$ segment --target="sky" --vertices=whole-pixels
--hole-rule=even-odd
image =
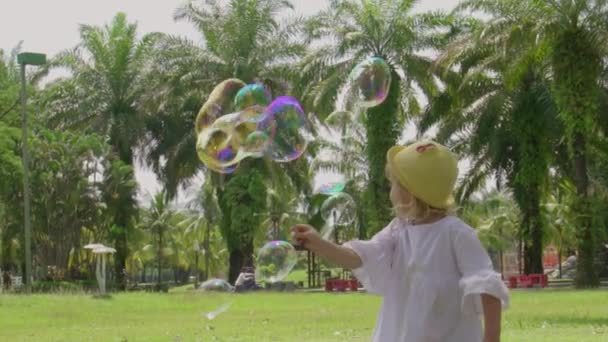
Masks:
[[[78,24],[101,25],[108,23],[117,12],[125,12],[129,21],[138,23],[138,33],[159,32],[185,36],[196,41],[201,37],[187,22],[173,22],[173,14],[176,8],[183,4],[185,0],[24,0],[16,1],[0,0],[0,49],[10,51],[22,40],[22,51],[27,51],[45,53],[50,57],[58,52],[75,46],[79,41]],[[153,173],[138,165],[135,174],[140,185],[140,198],[145,198],[161,189]],[[327,5],[327,0],[293,0],[296,14],[306,16],[313,14]],[[416,11],[441,10],[449,11],[457,4],[459,0],[421,0],[416,6]],[[329,177],[327,181],[336,180]]]

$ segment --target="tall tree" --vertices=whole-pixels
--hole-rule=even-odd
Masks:
[[[223,214],[222,219],[221,232],[226,242],[230,255],[229,281],[233,283],[238,276],[243,266],[253,266],[254,256],[254,243],[255,230],[260,228],[261,218],[258,214],[266,210],[266,186],[262,177],[262,173],[253,166],[249,168],[243,167],[237,169],[235,175],[227,182],[225,190],[220,193],[219,202]],[[260,159],[245,162],[260,164]]]
[[[216,248],[211,248],[218,245],[218,240],[222,240],[218,233],[221,217],[221,213],[214,190],[210,183],[205,183],[202,187],[198,195],[190,204],[186,219],[180,224],[184,226],[183,234],[185,238],[189,239],[191,246],[186,246],[194,251],[195,288],[200,280],[199,263],[199,258],[201,254],[204,258],[205,270],[201,280],[206,280],[210,277],[211,259],[217,257],[218,252]]]
[[[534,44],[529,45],[529,50],[537,50],[539,45],[544,47],[552,68],[553,92],[565,130],[569,154],[571,158],[568,173],[572,178],[578,192],[577,211],[584,213],[577,220],[577,236],[579,257],[576,283],[578,287],[593,287],[599,285],[599,279],[593,265],[597,239],[591,218],[590,187],[588,167],[591,161],[589,139],[598,128],[596,124],[599,112],[600,78],[607,53],[606,49],[608,36],[608,2],[604,0],[565,0],[523,1],[509,0],[503,1],[467,0],[462,3],[461,7],[485,12],[497,18],[500,16],[509,19],[502,27],[512,27],[511,23],[522,21],[531,23],[525,33],[535,37]]]
[[[44,104],[50,115],[49,122],[56,128],[79,128],[89,132],[95,132],[108,137],[115,157],[127,166],[133,166],[135,152],[144,134],[144,122],[140,108],[144,93],[150,90],[144,82],[149,65],[147,61],[159,34],[147,34],[137,40],[137,26],[128,22],[125,13],[120,13],[115,16],[110,24],[100,27],[85,25],[80,26],[80,43],[74,48],[61,53],[51,62],[51,67],[67,68],[71,73],[71,77],[60,81],[52,85]],[[115,213],[113,234],[117,251],[115,258],[115,272],[119,286],[125,283],[122,279],[128,253],[127,248],[127,233],[133,226],[133,211],[130,207],[118,206],[112,211]],[[113,201],[117,205],[134,204],[135,200],[131,197]],[[134,192],[124,194],[132,196]]]
[[[172,221],[174,213],[169,207],[168,199],[165,192],[161,191],[154,195],[143,221],[145,228],[151,233],[152,239],[152,243],[156,252],[155,261],[158,275],[157,284],[157,288],[160,290],[162,283],[162,273],[163,265],[165,263],[165,250],[170,242],[170,234],[174,227]]]
[[[446,17],[438,13],[422,14],[411,13],[416,1],[408,0],[351,0],[347,1],[330,1],[329,8],[309,20],[306,26],[309,41],[322,44],[304,59],[296,92],[304,95],[305,104],[320,114],[327,115],[333,111],[341,89],[354,66],[366,58],[374,56],[384,58],[390,66],[392,80],[387,99],[380,105],[366,111],[367,154],[369,173],[366,199],[368,211],[366,229],[373,234],[391,220],[388,183],[385,178],[386,151],[399,139],[404,119],[414,117],[420,113],[421,105],[415,91],[417,86],[428,98],[437,92],[437,85],[430,70],[431,60],[419,54],[422,50],[436,48],[441,44],[441,36],[435,29],[448,23]]]
[[[443,69],[446,86],[444,91],[432,100],[419,127],[424,131],[440,121],[438,128],[437,139],[450,145],[471,158],[472,165],[459,190],[459,197],[464,201],[483,184],[489,175],[495,176],[500,186],[505,183],[511,190],[522,215],[520,232],[524,242],[524,273],[543,273],[542,253],[543,247],[544,222],[540,206],[543,199],[551,161],[553,148],[560,145],[558,133],[562,129],[557,123],[557,110],[550,91],[550,84],[547,77],[548,69],[544,53],[545,45],[535,45],[534,36],[527,34],[536,23],[525,17],[512,16],[513,7],[499,7],[496,14],[486,22],[466,28],[456,39],[451,42],[437,62]],[[462,6],[466,10],[466,0]]]
[[[289,1],[254,0],[231,0],[225,4],[215,1],[207,1],[185,5],[176,11],[174,18],[191,22],[202,34],[203,47],[180,37],[165,37],[156,65],[158,72],[153,81],[159,91],[150,100],[148,110],[150,114],[149,126],[150,138],[148,161],[165,184],[170,195],[175,195],[179,185],[187,184],[200,170],[206,174],[206,181],[214,183],[222,214],[222,231],[225,237],[236,237],[229,229],[252,230],[259,228],[242,216],[230,214],[239,211],[231,209],[236,203],[225,202],[234,196],[224,196],[224,190],[228,193],[228,184],[233,180],[236,185],[246,181],[260,182],[252,188],[264,188],[270,180],[292,185],[304,191],[309,188],[305,175],[306,163],[304,159],[285,165],[248,161],[241,163],[238,170],[246,170],[226,177],[207,170],[197,158],[195,150],[196,140],[194,122],[198,110],[214,86],[225,79],[235,77],[247,83],[261,82],[276,96],[286,94],[287,88],[284,80],[289,79],[291,75],[290,63],[304,53],[304,45],[295,42],[294,36],[298,31],[298,24],[280,23],[277,18],[281,11],[294,9]],[[231,281],[235,280],[241,264],[252,264],[252,243],[240,237],[234,241],[227,241],[231,255],[230,271]],[[255,168],[265,176],[250,178],[248,168]],[[264,202],[256,209],[260,212],[265,210]],[[251,231],[242,236],[251,238],[255,235]],[[224,108],[227,113],[232,109]],[[221,184],[226,184],[225,190]]]

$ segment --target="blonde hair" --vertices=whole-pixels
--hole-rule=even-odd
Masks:
[[[414,195],[403,186],[392,174],[388,165],[385,168],[385,173],[388,180],[397,185],[400,191],[408,194],[413,199],[409,205],[401,204],[397,204],[393,209],[396,217],[405,220],[413,222],[413,223],[422,221],[434,214],[442,216],[446,216],[453,215],[455,210],[452,207],[443,209],[441,208],[435,208]]]

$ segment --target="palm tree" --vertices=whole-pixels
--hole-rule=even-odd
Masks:
[[[308,20],[306,27],[309,41],[320,42],[321,46],[310,53],[302,63],[299,85],[294,91],[303,95],[305,104],[323,117],[332,112],[349,74],[356,64],[369,57],[380,57],[389,63],[392,80],[387,98],[381,105],[367,110],[365,123],[367,139],[367,156],[369,171],[366,199],[369,208],[367,230],[374,233],[390,221],[390,203],[387,195],[389,191],[384,172],[387,151],[399,138],[404,119],[414,117],[420,113],[421,105],[415,94],[416,85],[428,98],[438,92],[434,76],[430,71],[431,60],[421,55],[420,50],[436,48],[441,44],[441,35],[433,30],[450,22],[442,14],[411,14],[416,1],[409,0],[350,0],[345,1],[330,1],[329,8]]]
[[[533,37],[535,44],[529,44],[529,50],[542,51],[550,62],[551,66],[554,95],[559,111],[559,116],[564,125],[568,146],[568,152],[571,158],[570,174],[577,189],[578,196],[577,211],[585,214],[578,218],[578,244],[579,258],[576,283],[578,287],[598,286],[599,279],[593,265],[595,247],[594,229],[591,221],[590,188],[588,169],[591,158],[588,139],[597,129],[596,123],[599,116],[600,98],[600,80],[607,51],[608,27],[608,0],[566,0],[522,1],[512,0],[502,1],[468,0],[461,3],[460,8],[483,11],[497,18],[506,18],[500,26],[504,33],[511,28],[520,27],[518,22],[525,22],[529,24],[526,31],[521,32]]]
[[[218,234],[213,234],[218,231],[221,218],[221,213],[214,190],[209,183],[205,183],[201,189],[198,196],[191,202],[189,207],[188,216],[181,224],[184,228],[183,232],[185,238],[192,242],[193,248],[195,256],[195,288],[198,288],[198,282],[201,278],[199,272],[199,255],[202,253],[205,259],[205,271],[203,276],[203,280],[208,280],[210,272],[210,259],[217,253],[213,253],[211,247],[214,238],[222,239]]]
[[[232,0],[222,6],[219,1],[205,1],[198,5],[191,3],[177,9],[175,19],[189,21],[199,29],[203,37],[203,47],[180,37],[165,37],[157,61],[152,82],[157,90],[147,104],[149,136],[147,160],[167,188],[169,194],[174,197],[180,185],[186,185],[201,171],[205,173],[207,181],[214,185],[222,213],[222,231],[231,253],[230,280],[236,279],[242,263],[252,263],[252,243],[241,237],[253,235],[247,233],[231,242],[228,236],[237,237],[229,227],[256,229],[260,222],[239,221],[244,218],[230,214],[240,212],[235,206],[237,202],[226,202],[232,196],[224,196],[229,184],[243,184],[242,180],[233,180],[239,177],[249,178],[253,172],[243,171],[227,177],[221,177],[206,169],[198,159],[195,150],[196,139],[194,127],[194,120],[198,110],[215,85],[227,78],[238,78],[247,83],[261,82],[275,95],[286,93],[285,80],[291,78],[290,63],[304,53],[304,45],[295,43],[293,38],[298,28],[297,22],[289,25],[277,21],[278,12],[294,8],[289,1],[255,0]],[[309,188],[305,174],[307,162],[302,158],[296,162],[282,165],[255,160],[242,162],[238,170],[256,169],[263,174],[248,180],[260,182],[251,189],[265,188],[266,180],[288,184],[304,191]],[[264,212],[263,202],[257,212]]]
[[[155,195],[145,216],[143,222],[145,229],[149,230],[153,238],[156,251],[156,263],[158,275],[157,285],[160,290],[162,283],[162,276],[161,278],[163,264],[165,257],[165,251],[166,247],[170,242],[170,234],[174,227],[173,220],[174,212],[169,207],[169,203],[165,192],[161,191]]]
[[[470,158],[472,165],[458,191],[459,200],[464,203],[473,193],[481,188],[490,176],[496,177],[499,189],[504,183],[511,189],[515,200],[521,212],[521,235],[524,241],[525,274],[544,272],[542,260],[544,223],[540,207],[549,173],[553,147],[558,146],[560,127],[557,123],[557,112],[550,90],[547,67],[542,57],[542,46],[535,50],[528,47],[534,44],[534,37],[526,34],[534,23],[521,18],[515,19],[504,13],[480,25],[472,25],[451,42],[438,59],[437,64],[443,71],[446,86],[444,91],[432,99],[419,126],[422,133],[438,123],[437,140],[451,146],[458,152]]]
[[[19,102],[20,82],[19,66],[17,63],[17,56],[21,49],[21,44],[18,44],[11,52],[7,54],[2,50],[0,50],[0,121],[14,126],[18,126],[18,113],[17,111]]]
[[[143,136],[144,130],[142,112],[139,108],[145,92],[149,91],[149,87],[144,83],[144,76],[148,70],[148,57],[159,34],[147,34],[137,40],[137,25],[128,23],[125,13],[118,13],[109,25],[102,27],[80,25],[80,44],[74,48],[61,53],[51,62],[51,67],[67,68],[71,73],[71,77],[52,84],[43,104],[49,113],[49,121],[55,128],[80,128],[88,132],[95,132],[108,137],[114,154],[124,165],[133,166],[135,151]],[[115,211],[115,241],[117,252],[115,258],[115,272],[119,284],[123,284],[122,275],[128,253],[127,248],[127,231],[132,228],[132,215],[128,213],[130,209],[117,207]],[[134,197],[123,201],[134,202]]]

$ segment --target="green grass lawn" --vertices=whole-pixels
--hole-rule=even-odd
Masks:
[[[378,297],[362,294],[281,294],[261,293],[223,297],[187,291],[183,288],[168,294],[134,293],[114,295],[111,299],[94,299],[88,295],[34,295],[30,296],[0,295],[0,341],[295,341],[368,341],[371,335],[380,301]],[[503,322],[503,341],[608,341],[608,291],[530,291],[513,293],[511,309],[506,312]],[[210,322],[203,316],[203,311],[220,305],[224,301],[232,301],[230,309]]]

